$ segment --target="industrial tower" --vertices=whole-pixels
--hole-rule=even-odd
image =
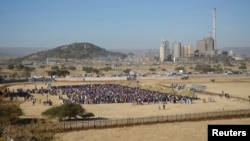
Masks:
[[[160,54],[159,58],[160,56],[160,61],[163,62],[166,60],[167,60],[168,57],[170,53],[169,46],[169,41],[167,40],[163,40],[160,48]]]
[[[216,35],[216,8],[213,8],[213,33],[214,45],[214,49],[217,50],[217,46]]]

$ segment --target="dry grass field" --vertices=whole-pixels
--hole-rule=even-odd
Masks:
[[[231,97],[237,97],[228,99],[227,98],[216,95],[200,93],[196,93],[197,97],[201,99],[206,99],[211,98],[215,100],[215,102],[209,102],[203,103],[202,100],[196,100],[191,104],[178,104],[167,103],[165,110],[159,110],[158,108],[159,104],[155,104],[133,105],[132,103],[118,104],[114,104],[82,105],[89,112],[93,112],[96,117],[114,118],[131,117],[141,117],[155,115],[161,115],[202,112],[227,110],[236,109],[250,109],[250,101],[248,96],[250,95],[250,76],[242,75],[191,75],[188,80],[180,80],[179,78],[159,77],[138,78],[139,84],[135,82],[113,82],[118,84],[131,85],[150,86],[153,88],[160,85],[169,87],[173,83],[179,83],[186,84],[187,87],[196,84],[206,85],[207,87],[206,91],[218,94],[223,90],[227,93],[229,93]],[[89,130],[61,133],[55,135],[55,141],[98,141],[100,140],[105,141],[111,140],[128,141],[148,140],[157,141],[165,140],[182,141],[184,140],[189,141],[207,141],[207,124],[250,124],[250,118],[243,118],[241,119],[232,119],[189,122],[166,123],[150,125],[144,125],[129,127],[118,128]],[[34,94],[37,101],[36,105],[32,105],[32,101],[27,101],[22,103],[21,106],[24,112],[24,117],[41,117],[41,112],[50,107],[48,106],[43,106],[41,102],[47,99],[47,95],[41,96],[43,95]],[[11,89],[23,88],[24,89],[30,89],[36,87],[48,87],[43,83],[35,83],[31,84],[14,85],[9,87]],[[64,85],[83,84],[88,82],[54,82],[50,85]],[[54,105],[56,106],[60,104],[58,96],[49,96],[48,98],[52,100]],[[211,82],[211,79],[215,79],[215,82]]]
[[[166,123],[157,124],[151,125],[143,125],[131,127],[116,128],[108,129],[87,130],[81,131],[72,132],[56,134],[54,141],[114,141],[139,141],[143,140],[158,141],[165,141],[169,140],[174,141],[207,141],[207,125],[210,124],[250,124],[250,118],[244,118],[242,119],[219,120],[206,121],[188,122]]]

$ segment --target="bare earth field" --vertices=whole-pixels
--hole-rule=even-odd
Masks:
[[[210,124],[250,124],[250,118],[245,118],[241,119],[221,120],[190,122],[167,123],[149,125],[144,125],[131,127],[117,128],[108,129],[88,130],[74,132],[62,133],[55,135],[55,141],[140,141],[144,140],[149,141],[169,141],[167,140],[176,141],[207,141],[207,125]]]
[[[180,80],[179,78],[161,77],[138,78],[139,82],[139,85],[149,85],[153,87],[158,85],[169,86],[173,83],[182,83],[190,86],[193,84],[197,84],[206,85],[207,87],[206,91],[218,94],[223,90],[231,96],[237,98],[232,98],[228,99],[217,95],[196,93],[197,97],[201,99],[207,99],[211,98],[215,100],[215,102],[209,102],[203,103],[202,100],[196,100],[191,104],[178,104],[167,103],[165,110],[158,110],[159,104],[155,104],[133,105],[132,103],[118,104],[114,104],[82,105],[89,112],[93,112],[96,117],[114,118],[131,117],[141,117],[155,115],[162,115],[200,112],[242,109],[250,109],[250,101],[248,96],[250,96],[250,76],[242,75],[233,75],[229,76],[221,75],[222,76],[214,75],[200,75],[202,76],[195,75],[191,75],[188,80]],[[148,140],[156,141],[167,140],[180,141],[184,140],[189,141],[203,141],[207,140],[207,124],[250,124],[250,118],[243,118],[241,119],[213,120],[209,121],[186,122],[166,123],[150,125],[144,125],[131,127],[104,129],[92,130],[88,130],[72,132],[56,134],[55,137],[55,141],[71,141],[80,140],[93,141],[104,140],[102,141],[111,140],[127,141]],[[47,95],[34,94],[37,101],[36,105],[32,105],[32,101],[26,101],[20,105],[26,117],[41,117],[41,112],[50,107],[48,106],[43,106],[42,102],[47,99]],[[14,90],[18,88],[31,89],[35,87],[35,84],[38,88],[43,87],[48,87],[43,83],[34,83],[32,84],[27,84],[10,86],[9,88]],[[54,82],[50,85],[64,85],[83,84],[87,82]],[[58,96],[48,96],[48,98],[52,100],[54,105],[56,106],[60,104]],[[136,82],[128,82],[132,85],[136,85]],[[215,79],[215,82],[211,82],[211,79]],[[129,83],[127,82],[119,82],[122,83]]]

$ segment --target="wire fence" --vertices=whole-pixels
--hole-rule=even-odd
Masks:
[[[68,131],[79,130],[90,129],[94,129],[117,127],[130,126],[146,124],[163,123],[171,122],[192,121],[219,119],[232,118],[239,117],[243,118],[244,117],[250,117],[250,109],[243,109],[239,110],[229,110],[209,112],[193,113],[180,114],[170,115],[155,116],[143,117],[123,118],[113,119],[101,119],[70,121],[64,121],[62,122],[41,124],[37,123],[20,125],[12,125],[5,129],[5,135],[9,135],[14,134],[18,135],[25,131],[29,131],[32,133],[36,132],[37,133],[55,133]]]

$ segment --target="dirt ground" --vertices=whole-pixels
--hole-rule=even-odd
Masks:
[[[110,129],[88,130],[80,131],[64,133],[56,134],[54,141],[140,141],[144,140],[151,141],[166,141],[170,140],[173,141],[207,141],[207,130],[208,124],[250,124],[250,118],[244,118],[242,119],[220,120],[205,121],[189,122],[166,123],[157,124],[151,125],[144,125],[131,127],[115,128]]]
[[[157,104],[132,105],[132,103],[118,104],[114,104],[82,105],[89,112],[93,112],[96,117],[114,118],[131,117],[139,117],[156,115],[160,115],[201,112],[226,110],[237,109],[250,109],[250,102],[249,98],[250,94],[250,76],[242,75],[226,75],[191,75],[188,80],[180,80],[179,78],[161,77],[138,78],[139,84],[135,82],[114,82],[129,85],[151,86],[152,88],[156,86],[169,86],[173,83],[181,83],[189,87],[194,84],[204,85],[208,88],[204,91],[220,94],[222,90],[226,93],[229,93],[233,98],[228,99],[217,95],[211,95],[199,93],[196,93],[197,97],[201,99],[207,99],[211,98],[216,102],[202,102],[202,100],[196,100],[191,104],[178,104],[167,103],[165,110],[159,110],[158,107],[163,105]],[[130,127],[93,130],[88,130],[56,134],[54,141],[73,141],[78,140],[85,141],[83,140],[93,141],[104,140],[102,141],[111,140],[127,141],[148,140],[159,141],[164,140],[183,141],[181,140],[192,141],[203,141],[207,140],[207,124],[250,124],[250,118],[246,118],[242,119],[234,119],[205,121],[189,122],[168,123],[151,125],[145,125]],[[34,94],[37,101],[34,106],[30,100],[26,101],[21,104],[22,109],[25,114],[24,117],[42,117],[40,113],[50,107],[42,104],[47,98],[53,101],[53,105],[56,106],[60,104],[59,96],[51,96],[36,94]],[[29,89],[37,87],[48,87],[43,83],[34,83],[30,84],[26,84],[11,86],[9,88],[14,90],[18,88]],[[74,82],[62,82],[64,83],[54,82],[50,84],[53,85],[85,84],[83,82],[78,83]],[[215,79],[215,82],[211,82],[211,79]]]

